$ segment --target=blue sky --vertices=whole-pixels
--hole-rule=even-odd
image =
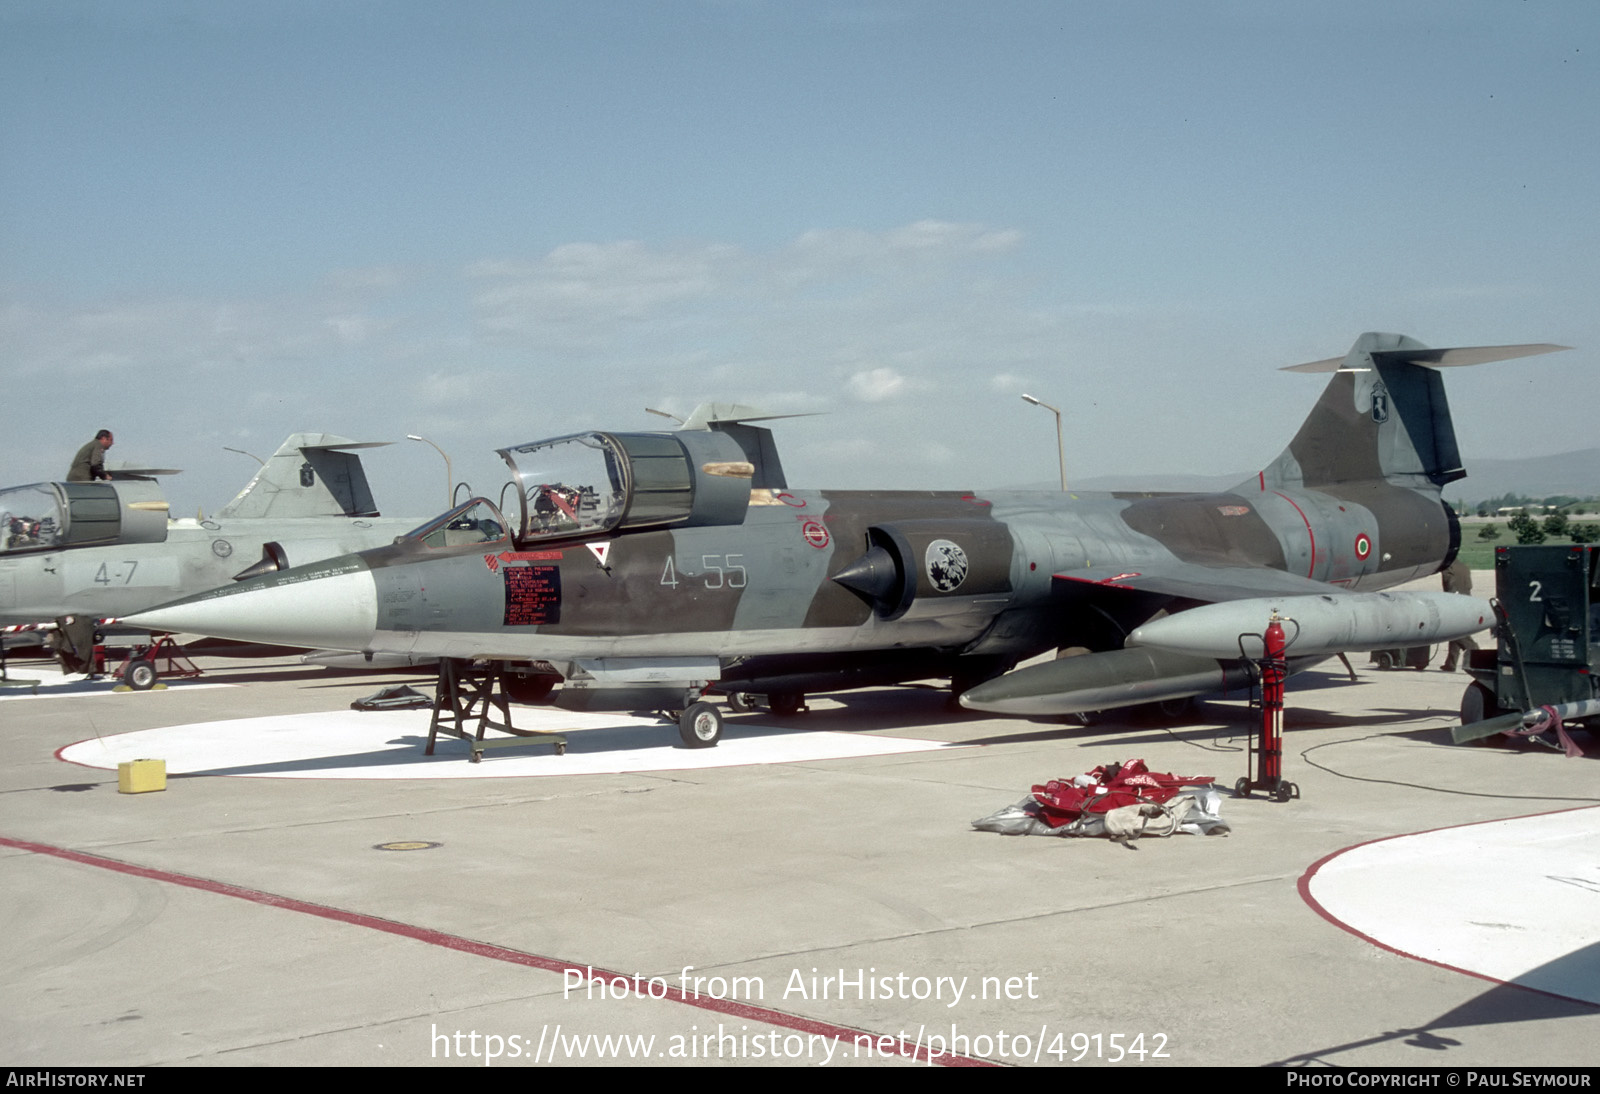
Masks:
[[[224,445],[266,453],[298,428],[401,441],[366,461],[385,511],[423,515],[442,506],[438,455],[403,435],[431,436],[478,491],[493,494],[504,476],[494,448],[586,428],[657,429],[646,404],[682,414],[708,398],[818,415],[776,426],[791,482],[808,486],[985,487],[1054,478],[1054,421],[1018,397],[1025,390],[1064,408],[1069,476],[1250,471],[1278,454],[1317,395],[1321,381],[1275,368],[1341,353],[1363,329],[1402,331],[1436,346],[1555,340],[1575,352],[1449,373],[1447,383],[1467,456],[1524,456],[1593,447],[1600,247],[1600,6],[1589,0],[1390,2],[758,2],[103,2],[0,0],[0,482],[54,479],[96,427],[117,431],[113,456],[187,468],[166,486],[178,512],[221,506],[256,466]]]

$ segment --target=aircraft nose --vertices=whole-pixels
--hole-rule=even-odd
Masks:
[[[376,587],[369,569],[352,557],[288,570],[174,602],[125,617],[124,621],[141,627],[249,642],[330,649],[362,650],[371,642],[376,626]]]

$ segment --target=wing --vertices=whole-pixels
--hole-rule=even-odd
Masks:
[[[1252,678],[1247,659],[1262,657],[1262,635],[1273,618],[1281,619],[1289,638],[1288,657],[1304,666],[1335,653],[1441,641],[1482,630],[1493,622],[1492,608],[1476,598],[1436,592],[1361,593],[1273,569],[1230,566],[1213,567],[1169,559],[1147,572],[1089,568],[1053,575],[1065,611],[1083,616],[1088,627],[1111,625],[1115,632],[1098,631],[1096,652],[1023,667],[964,692],[960,702],[971,709],[1032,716],[1075,713],[1170,700],[1222,689],[1248,687]],[[1178,599],[1199,604],[1151,619],[1157,607]]]
[[[1094,567],[1054,574],[1053,578],[1060,588],[1069,593],[1084,586],[1127,591],[1211,603],[1268,597],[1349,594],[1343,587],[1269,568],[1237,566],[1214,567],[1166,559],[1158,567],[1143,571]]]

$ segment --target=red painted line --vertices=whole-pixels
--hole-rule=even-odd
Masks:
[[[1334,915],[1310,894],[1311,880],[1323,866],[1344,854],[1374,844],[1447,830],[1557,814],[1595,808],[1591,806],[1580,806],[1517,817],[1452,825],[1368,840],[1333,852],[1314,862],[1297,881],[1297,888],[1302,898],[1311,909],[1329,923],[1378,948],[1400,956],[1489,982],[1544,996],[1594,1007],[1594,1002],[1512,982],[1408,952],[1380,941],[1355,928]]]
[[[585,980],[629,979],[624,974],[468,939],[427,928],[327,906],[209,879],[143,866],[73,850],[0,836],[2,846],[154,881],[158,881],[399,936],[457,952],[565,975],[570,970],[583,974]],[[810,1019],[738,1001],[715,999],[669,986],[663,998],[705,1010],[853,1044],[858,1037],[866,1037],[874,1045],[880,1042],[878,1034]],[[952,1055],[931,1056],[925,1047],[901,1045],[900,1056],[945,1066],[998,1066],[989,1060]]]
[[[1311,524],[1297,503],[1286,495],[1278,491],[1272,491],[1289,503],[1301,517],[1307,531],[1310,544],[1311,558],[1310,567],[1306,576],[1313,577],[1316,566],[1316,550],[1315,535]]]
[[[1125,572],[1106,578],[1089,578],[1067,573],[1056,573],[1052,575],[1053,580],[1071,581],[1083,584],[1129,589],[1135,589],[1132,585],[1120,583],[1127,579],[1133,579],[1142,576],[1142,572]]]

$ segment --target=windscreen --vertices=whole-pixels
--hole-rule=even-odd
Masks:
[[[54,548],[63,544],[64,523],[59,495],[51,485],[42,483],[0,490],[0,553]]]

